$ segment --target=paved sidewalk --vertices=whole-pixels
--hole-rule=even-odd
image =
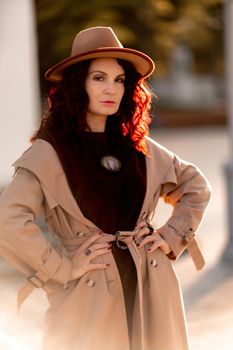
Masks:
[[[228,161],[228,151],[227,130],[223,128],[208,128],[204,129],[187,129],[153,130],[152,135],[156,140],[175,152],[183,158],[193,162],[200,167],[211,183],[213,190],[212,200],[198,235],[201,246],[206,257],[206,266],[203,271],[197,272],[190,258],[186,254],[175,264],[175,268],[180,279],[183,291],[190,339],[190,350],[205,350],[209,348],[213,350],[233,350],[233,272],[231,267],[223,264],[220,258],[227,238],[225,187],[223,171],[223,165]],[[22,282],[22,277],[5,263],[0,261],[0,350],[41,350],[41,346],[43,330],[43,314],[47,306],[47,302],[43,294],[38,291],[31,295],[22,308],[20,318],[16,317],[15,302],[15,292]],[[160,203],[155,219],[158,224],[162,223],[172,210]]]
[[[208,271],[202,278],[199,283],[194,286],[190,305],[187,308],[187,317],[190,335],[191,350],[202,350],[210,348],[213,350],[233,350],[233,284],[232,267],[227,268],[221,264],[218,264]],[[185,297],[187,296],[185,292]]]

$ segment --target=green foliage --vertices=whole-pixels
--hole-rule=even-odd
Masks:
[[[161,75],[167,72],[168,60],[172,48],[180,41],[187,43],[193,50],[196,64],[195,68],[199,72],[206,72],[223,73],[223,63],[222,0],[197,0],[193,1],[187,0],[90,0],[86,1],[80,0],[35,0],[37,15],[40,67],[42,78],[45,71],[60,60],[67,57],[70,53],[72,41],[79,30],[92,26],[101,25],[111,26],[117,34],[124,45],[141,50],[150,55],[157,61],[157,73]]]

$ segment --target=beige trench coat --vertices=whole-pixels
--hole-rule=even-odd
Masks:
[[[43,288],[47,294],[50,306],[46,314],[44,350],[101,350],[105,348],[109,350],[129,350],[129,343],[123,293],[119,274],[112,253],[96,258],[93,262],[108,263],[112,266],[106,270],[91,271],[75,281],[70,282],[72,265],[71,258],[77,247],[89,237],[98,231],[97,227],[82,214],[70,190],[64,173],[56,153],[50,144],[42,140],[37,140],[14,164],[16,170],[13,180],[0,198],[0,252],[3,257],[26,275],[27,279],[18,296],[19,305],[35,287]],[[159,250],[149,254],[145,247],[138,249],[134,242],[132,232],[120,232],[117,238],[127,244],[136,266],[138,282],[134,312],[133,331],[133,350],[187,350],[188,346],[185,321],[180,287],[170,259]],[[189,249],[197,269],[201,268],[204,263],[194,236],[202,218],[210,196],[209,187],[204,177],[195,166],[183,161],[160,145],[148,138],[148,145],[151,155],[146,159],[147,173],[147,189],[139,220],[144,219],[151,220],[158,200],[160,196],[174,207],[173,213],[166,224],[158,229],[173,250],[174,258],[178,258],[185,248]],[[47,240],[34,221],[43,213],[50,232],[54,233],[59,244],[55,246]],[[115,240],[116,236],[105,234],[99,239],[104,242]]]

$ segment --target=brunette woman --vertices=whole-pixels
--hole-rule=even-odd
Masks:
[[[210,197],[208,184],[200,171],[148,137],[149,113],[151,94],[145,80],[154,71],[154,63],[148,56],[141,52],[123,47],[110,27],[95,27],[80,31],[74,41],[71,56],[49,69],[44,77],[54,83],[49,96],[49,108],[32,140],[32,145],[14,164],[16,170],[13,180],[0,199],[0,246],[3,257],[25,274],[27,281],[18,294],[19,306],[34,288],[42,288],[47,294],[50,306],[46,314],[44,350],[99,350],[104,348],[111,350],[188,350],[188,345],[181,293],[171,262],[179,257],[184,249],[188,249],[198,270],[205,263],[194,237]],[[174,207],[172,215],[162,227],[153,228],[151,220],[160,196]],[[51,243],[43,234],[34,221],[43,213],[50,232],[56,237]]]

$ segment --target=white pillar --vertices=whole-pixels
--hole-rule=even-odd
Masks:
[[[229,130],[230,144],[231,150],[230,148],[231,163],[233,163],[233,0],[225,0],[224,8],[225,28],[225,65],[226,69],[225,70],[227,94],[227,104],[228,120]]]
[[[37,118],[39,117],[39,88],[38,77],[37,54],[37,42],[35,22],[35,10],[33,4],[33,0],[0,0],[0,191],[9,181],[13,172],[11,165],[16,158],[29,146],[29,139],[35,127]]]
[[[229,231],[228,240],[223,255],[223,260],[232,263],[233,259],[233,0],[225,0],[224,5],[224,12],[225,34],[225,57],[226,77],[227,99],[227,106],[228,122],[229,130],[230,152],[230,156],[229,163],[225,166],[226,182],[227,186],[226,190],[228,203],[228,233]]]

